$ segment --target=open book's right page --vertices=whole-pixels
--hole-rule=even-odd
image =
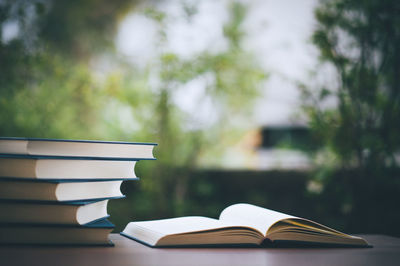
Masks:
[[[233,223],[238,226],[245,226],[252,227],[264,234],[264,237],[267,237],[267,232],[270,240],[284,240],[322,243],[346,245],[368,246],[368,243],[363,239],[359,237],[348,235],[330,228],[312,221],[281,213],[263,208],[248,204],[235,204],[223,210],[220,216],[220,221]],[[284,220],[284,222],[279,228],[277,222]],[[275,230],[271,232],[273,225]]]
[[[242,204],[238,204],[232,205],[228,207],[222,211],[219,218],[221,221],[233,223],[239,226],[245,226],[252,227],[263,233],[265,236],[269,228],[275,223],[281,220],[291,218],[297,218],[297,217],[281,213],[263,208],[248,204],[240,203]]]

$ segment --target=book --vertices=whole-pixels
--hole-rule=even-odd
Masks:
[[[0,200],[0,223],[36,224],[71,224],[82,225],[86,224],[109,217],[107,209],[108,200],[92,201],[82,201],[63,203],[65,202],[42,202],[22,201]]]
[[[99,199],[105,199],[120,198],[124,197],[120,190],[122,180],[90,182],[73,182],[51,181],[21,180],[0,179],[0,199],[25,200],[48,201],[77,201]]]
[[[357,246],[368,246],[368,244],[364,239],[346,234],[309,220],[289,215],[252,205],[243,203],[229,206],[221,212],[219,219],[215,219],[197,216],[193,216],[159,220],[150,221],[130,222],[123,231],[121,235],[138,241],[152,247],[218,245],[260,245],[264,242],[285,242],[330,245]]]
[[[28,155],[37,157],[38,158],[61,157],[71,157],[104,159],[135,160],[155,159],[153,155],[153,148],[158,144],[152,143],[118,142],[114,141],[102,141],[80,140],[47,139],[33,138],[24,138],[0,137],[0,154]]]
[[[84,225],[62,225],[54,224],[56,225],[33,224],[29,225],[15,224],[0,224],[0,244],[18,244],[18,245],[22,244],[61,245],[100,245],[109,246],[114,244],[107,238],[115,226],[106,219],[105,219]]]
[[[115,161],[93,160],[63,159],[44,159],[0,157],[0,177],[17,178],[46,179],[113,179],[128,178],[135,179],[136,177],[134,170],[136,161]]]

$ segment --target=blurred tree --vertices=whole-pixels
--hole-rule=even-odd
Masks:
[[[398,175],[394,172],[397,165],[396,159],[400,150],[400,2],[393,0],[368,0],[364,1],[350,0],[322,0],[314,13],[319,24],[312,37],[313,43],[320,49],[320,59],[334,67],[337,75],[337,84],[323,87],[318,90],[305,89],[306,110],[311,118],[311,126],[321,142],[332,151],[342,172],[347,178],[333,178],[332,171],[338,171],[337,167],[329,170],[326,165],[318,172],[320,177],[324,178],[326,194],[336,198],[336,205],[342,214],[352,215],[347,220],[353,225],[352,229],[367,232],[384,230],[382,224],[400,222],[400,216],[389,211],[394,205],[391,201],[399,198],[393,193],[400,188]],[[337,104],[335,108],[322,107],[332,97]],[[327,203],[327,209],[334,203]],[[386,222],[380,221],[384,217]]]
[[[91,72],[90,60],[96,53],[111,50],[116,29],[120,17],[130,10],[135,1],[63,1],[41,0],[26,1],[22,0],[12,1],[5,0],[0,2],[0,63],[0,135],[15,136],[78,138],[93,138],[106,137],[95,126],[99,118],[98,111],[101,107],[102,88],[100,83],[96,82]]]
[[[127,200],[111,202],[109,211],[119,229],[129,221],[141,217],[147,218],[183,214],[189,207],[186,202],[187,184],[191,172],[198,164],[200,158],[211,157],[220,152],[242,131],[251,111],[252,102],[257,96],[266,75],[258,65],[255,56],[243,48],[242,41],[245,35],[242,24],[246,16],[246,6],[232,1],[229,7],[230,18],[223,30],[227,47],[218,53],[200,52],[187,59],[168,51],[167,37],[168,15],[157,10],[157,4],[151,3],[144,13],[156,23],[158,28],[158,47],[156,59],[144,69],[115,53],[113,43],[118,22],[138,2],[120,0],[58,1],[50,0],[16,1],[0,0],[0,135],[5,136],[96,139],[110,139],[130,141],[152,141],[161,144],[156,149],[157,162],[140,162],[137,171],[142,178],[138,189],[134,183],[126,183],[124,190],[137,189]],[[187,84],[200,79],[204,79],[204,93],[196,104],[200,105],[205,101],[210,102],[214,111],[206,125],[201,124],[192,114],[180,109],[176,102],[177,92],[184,91]],[[188,17],[188,24],[197,11],[196,4],[184,1],[182,7]]]
[[[133,195],[130,201],[122,201],[114,203],[120,211],[126,213],[123,224],[134,218],[158,218],[173,215],[184,215],[191,209],[187,199],[187,186],[191,173],[199,165],[199,159],[205,156],[215,156],[215,152],[219,152],[245,129],[245,125],[252,111],[251,107],[253,102],[259,94],[261,82],[266,78],[265,72],[260,68],[254,55],[242,48],[242,40],[245,35],[241,26],[246,14],[246,7],[242,4],[233,1],[229,7],[230,19],[224,27],[224,37],[229,45],[225,50],[215,53],[201,52],[188,59],[164,50],[168,37],[165,30],[167,25],[168,15],[154,8],[145,10],[145,14],[158,24],[158,42],[161,52],[146,74],[150,77],[157,77],[156,85],[147,89],[147,95],[139,102],[130,102],[126,96],[130,91],[134,90],[135,82],[130,86],[123,87],[115,94],[120,102],[132,107],[132,112],[136,121],[140,122],[144,135],[160,144],[156,152],[157,164],[141,162],[140,168],[143,174],[140,184],[141,192]],[[198,98],[196,104],[200,104],[209,97],[212,101],[214,113],[210,123],[206,125],[198,125],[198,121],[194,114],[183,111],[173,100],[178,90],[184,89],[185,84],[205,77],[209,77],[204,94]],[[132,203],[138,203],[133,210]]]

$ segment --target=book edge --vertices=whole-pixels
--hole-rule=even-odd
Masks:
[[[79,243],[71,244],[73,243],[68,244],[62,243],[0,243],[0,247],[34,247],[73,247],[77,248],[86,247],[114,247],[115,245],[111,240],[107,240],[109,241],[105,243]]]
[[[91,201],[95,202],[105,200],[110,200],[126,198],[126,195],[121,195],[123,196],[109,197],[98,198],[84,199],[70,200],[58,201],[54,200],[54,201],[49,200],[45,200],[25,199],[1,199],[4,200],[9,200],[15,202],[22,202],[26,203],[28,201],[32,203],[33,204],[37,203],[46,204],[46,203],[51,204],[55,204],[59,203],[68,205],[69,204],[74,205],[78,205],[82,202]]]
[[[69,160],[92,160],[113,161],[136,161],[153,160],[157,160],[156,158],[152,157],[139,158],[133,157],[110,157],[82,156],[72,156],[50,155],[36,155],[22,154],[0,153],[0,158],[4,158],[25,159],[48,159]]]
[[[22,177],[0,177],[0,181],[14,181],[18,182],[19,181],[31,182],[58,183],[72,183],[93,182],[102,182],[123,181],[136,181],[141,179],[139,177],[129,178],[71,178],[67,179],[65,178],[61,179],[55,178],[54,179],[50,178],[38,178],[34,177],[30,178]]]
[[[118,233],[127,238],[132,240],[149,247],[152,248],[260,248],[261,246],[257,244],[193,244],[173,245],[155,245],[153,246],[146,242],[137,238],[131,236],[123,232]]]
[[[94,229],[111,229],[115,228],[115,225],[108,220],[108,217],[99,219],[96,220],[85,224],[79,225],[81,224],[46,224],[24,223],[20,223],[22,224],[14,223],[0,223],[0,226],[15,227],[15,228],[22,227],[27,227],[38,228],[42,227],[47,228],[45,227],[56,228],[73,228]]]
[[[90,143],[111,144],[115,144],[134,145],[145,145],[158,146],[158,144],[157,143],[139,142],[134,142],[116,141],[112,141],[92,140],[79,140],[65,139],[45,138],[35,138],[15,137],[0,137],[0,141],[3,140],[14,140],[19,141],[17,140],[24,141],[41,141],[62,142],[67,142],[86,143]]]

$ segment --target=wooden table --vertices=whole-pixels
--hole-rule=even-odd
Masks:
[[[183,265],[187,266],[196,265],[227,265],[231,266],[238,265],[294,265],[298,266],[305,265],[383,265],[400,265],[400,238],[378,235],[362,235],[368,242],[374,246],[373,248],[213,248],[179,248],[157,249],[148,247],[113,233],[110,237],[116,247],[14,247],[0,247],[0,265],[52,265],[61,266],[65,265],[72,266],[80,265],[87,266],[113,265],[117,266],[132,265]]]

